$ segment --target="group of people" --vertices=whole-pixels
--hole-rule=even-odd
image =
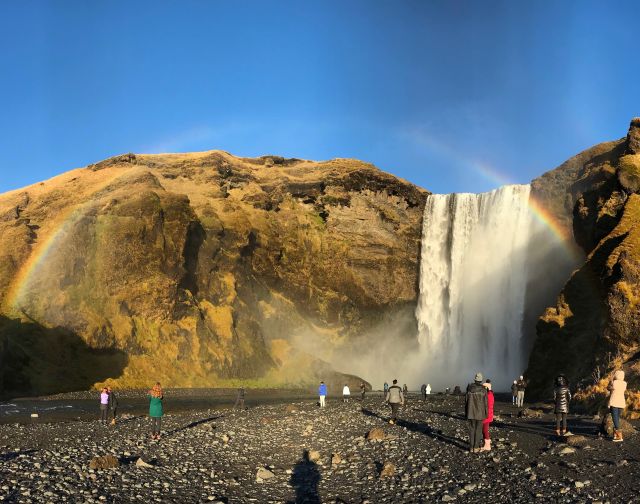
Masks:
[[[518,379],[513,381],[511,388],[512,394],[512,404],[518,406],[516,407],[522,408],[524,403],[524,399],[525,391],[527,384],[522,375]]]
[[[107,425],[110,421],[111,425],[115,425],[118,405],[117,397],[111,387],[103,387],[100,396],[100,420],[103,425]]]

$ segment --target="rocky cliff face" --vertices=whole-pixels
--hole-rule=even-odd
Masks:
[[[63,375],[64,388],[83,388],[106,380],[121,386],[146,386],[157,379],[171,386],[229,385],[239,381],[251,385],[304,385],[335,372],[327,363],[361,336],[388,320],[413,324],[422,212],[427,192],[362,162],[340,159],[320,163],[269,156],[256,159],[237,158],[222,151],[188,154],[154,155],[123,155],[73,171],[34,186],[0,195],[0,329],[5,394],[56,391]]]
[[[562,291],[555,306],[547,309],[538,322],[537,337],[530,359],[527,373],[531,381],[531,391],[536,396],[549,397],[555,375],[563,371],[581,390],[577,398],[594,404],[603,399],[610,372],[619,366],[626,370],[630,387],[636,389],[640,383],[640,361],[638,361],[640,316],[640,194],[640,119],[633,119],[627,137],[619,141],[599,145],[581,154],[534,182],[534,188],[555,203],[556,211],[565,213],[567,226],[571,222],[576,241],[587,254],[586,261],[573,274]],[[631,392],[629,404],[640,405],[638,397]]]

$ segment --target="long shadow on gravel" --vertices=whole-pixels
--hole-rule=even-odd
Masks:
[[[541,436],[549,440],[554,441],[558,439],[554,432],[555,426],[555,420],[548,421],[546,420],[527,420],[518,422],[496,422],[492,423],[492,427],[496,427],[499,429],[507,429]],[[574,434],[578,434],[590,438],[597,438],[597,427],[591,422],[586,421],[582,419],[570,419],[568,422],[568,428]]]
[[[446,435],[442,431],[431,428],[429,425],[422,423],[418,423],[402,419],[398,419],[396,425],[403,427],[414,432],[418,432],[432,438],[432,439],[446,443],[461,449],[467,452],[468,444],[464,441],[454,437]],[[373,411],[363,408],[362,413],[368,416],[374,416],[384,421],[388,421],[388,418],[386,418]]]
[[[193,428],[198,426],[204,424],[211,422],[215,420],[223,417],[223,415],[219,415],[217,416],[211,417],[198,420],[190,423],[186,425],[172,430],[167,432],[167,435],[175,434],[179,432]]]
[[[20,456],[20,455],[24,455],[34,453],[38,450],[32,449],[30,450],[21,451],[15,452],[10,452],[2,454],[0,454],[0,461],[5,462],[16,458]]]
[[[318,485],[321,478],[317,465],[313,461],[309,460],[309,452],[305,449],[301,460],[297,462],[293,469],[290,481],[291,486],[294,488],[296,494],[295,501],[288,501],[287,504],[321,504],[321,500],[318,493]]]

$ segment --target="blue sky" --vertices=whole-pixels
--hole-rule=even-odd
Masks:
[[[63,1],[48,2],[8,0],[0,3],[0,97],[0,192],[30,184],[122,152],[168,152],[221,149],[243,156],[271,154],[322,160],[340,156],[363,159],[434,192],[486,191],[503,181],[526,182],[592,144],[625,136],[630,118],[640,114],[640,66],[637,59],[637,22],[640,17],[640,2],[542,1],[290,1]],[[487,169],[500,174],[498,178],[481,174]]]

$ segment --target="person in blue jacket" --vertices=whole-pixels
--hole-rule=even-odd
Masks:
[[[326,384],[322,381],[321,381],[319,386],[318,391],[320,402],[320,407],[323,408],[325,407],[325,401],[327,393],[327,388]]]

